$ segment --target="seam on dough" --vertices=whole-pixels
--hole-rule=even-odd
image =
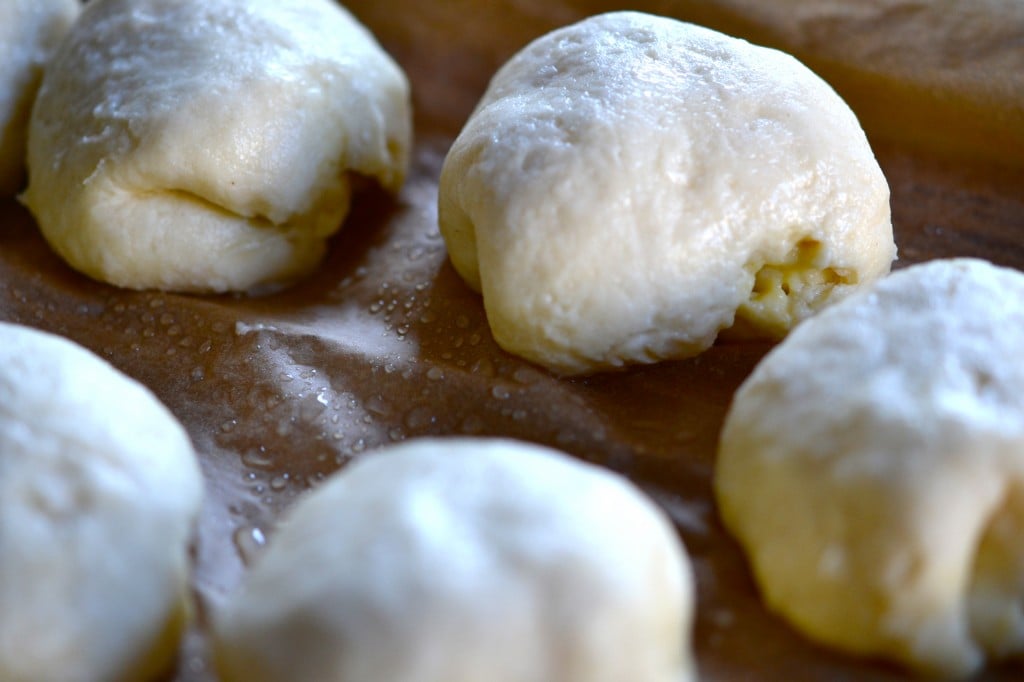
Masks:
[[[856,270],[828,265],[828,254],[822,240],[805,235],[795,241],[782,259],[769,261],[759,256],[752,257],[743,267],[751,275],[751,287],[747,299],[738,306],[733,327],[726,331],[728,336],[742,338],[750,336],[782,336],[798,322],[820,309],[835,288],[856,285],[860,279]]]

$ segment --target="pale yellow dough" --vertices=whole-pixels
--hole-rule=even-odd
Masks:
[[[31,108],[42,76],[43,69],[51,54],[78,14],[80,6],[78,0],[3,0],[0,4],[0,97],[0,198],[12,196],[20,190],[23,182],[26,151],[26,135]]]
[[[495,77],[447,156],[440,181],[439,222],[454,266],[471,287],[481,291],[494,338],[506,349],[562,373],[579,373],[693,355],[709,347],[721,330],[737,325],[736,333],[779,337],[801,320],[887,272],[895,255],[886,182],[855,116],[828,85],[791,57],[684,22],[640,13],[622,12],[596,16],[542,37],[513,57]]]
[[[762,361],[737,393],[721,434],[714,487],[724,522],[743,545],[767,605],[811,638],[850,652],[891,659],[931,674],[966,677],[989,660],[1020,658],[1024,651],[1024,368],[1024,274],[976,260],[951,260],[910,267],[805,322]]]
[[[330,0],[95,0],[89,3],[48,69],[33,113],[29,134],[29,186],[24,198],[50,244],[75,268],[95,278],[126,287],[202,292],[252,289],[290,282],[308,272],[320,262],[328,237],[339,228],[349,208],[352,173],[374,178],[390,190],[398,190],[406,171],[411,125],[408,83],[400,68],[348,12]]]
[[[168,666],[176,652],[186,610],[189,568],[188,549],[201,502],[203,484],[196,456],[182,426],[149,391],[86,350],[60,337],[7,323],[0,323],[0,652],[0,680],[7,682],[129,682],[148,680]]]
[[[503,440],[473,439],[422,439],[372,453],[333,476],[290,510],[243,583],[214,617],[217,665],[224,682],[526,682],[688,682],[694,678],[690,642],[694,600],[691,570],[685,552],[666,516],[625,478],[540,446]]]

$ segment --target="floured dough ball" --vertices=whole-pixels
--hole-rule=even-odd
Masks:
[[[88,5],[44,76],[29,133],[29,186],[24,198],[50,244],[75,268],[95,278],[121,286],[198,292],[253,289],[289,282],[315,268],[324,253],[327,237],[338,229],[349,208],[352,174],[374,178],[393,191],[400,186],[406,169],[411,127],[408,82],[400,69],[348,12],[330,0],[95,0]]]
[[[746,551],[767,604],[811,638],[850,652],[890,658],[930,673],[967,676],[989,659],[1019,658],[1024,652],[1024,367],[1024,274],[976,260],[938,261],[905,269],[803,324],[764,360],[737,393],[722,434],[715,483],[722,518]]]
[[[26,134],[29,116],[45,63],[78,14],[79,0],[4,0],[0,5],[0,111],[0,198],[12,196],[20,189],[23,181],[26,150]]]
[[[7,323],[0,323],[0,638],[0,678],[5,682],[147,680],[170,664],[187,614],[188,546],[201,501],[202,481],[195,455],[184,429],[150,392],[81,347],[59,337]]]
[[[390,679],[423,682],[520,682],[527,679],[566,682],[684,682],[692,678],[693,666],[689,645],[694,595],[689,563],[670,523],[656,507],[622,477],[539,446],[502,440],[424,439],[389,448],[352,464],[295,505],[238,591],[215,618],[217,661],[223,680],[252,682],[311,681],[378,682]]]
[[[507,350],[563,373],[579,373],[700,353],[712,343],[719,331],[737,324],[747,334],[781,336],[798,321],[887,272],[895,255],[886,182],[854,115],[829,86],[790,56],[672,19],[625,12],[600,15],[544,36],[513,57],[498,73],[448,154],[441,177],[438,219],[454,266],[469,284],[481,292],[494,338]]]

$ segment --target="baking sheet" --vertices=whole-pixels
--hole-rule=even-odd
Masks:
[[[353,458],[372,455],[373,448],[412,437],[445,434],[501,435],[547,444],[624,473],[642,485],[672,516],[694,561],[699,588],[699,612],[695,637],[701,676],[704,680],[896,680],[906,676],[895,668],[831,653],[804,640],[761,606],[741,555],[716,518],[709,486],[718,431],[734,390],[769,348],[763,343],[719,344],[698,358],[580,379],[561,379],[501,351],[490,336],[480,299],[463,284],[448,262],[436,224],[437,177],[445,152],[497,66],[530,38],[610,5],[602,2],[354,2],[349,5],[407,70],[414,88],[417,137],[411,177],[397,199],[373,190],[359,198],[318,273],[292,289],[262,298],[235,296],[203,297],[121,290],[89,280],[65,267],[43,242],[30,216],[12,200],[0,202],[0,318],[62,334],[86,346],[150,387],[185,424],[202,458],[208,493],[196,541],[194,582],[198,619],[183,645],[172,681],[213,681],[204,630],[206,615],[237,583],[249,562],[272,536],[274,519],[302,492]],[[1024,270],[1024,171],[968,156],[947,158],[882,129],[868,132],[890,184],[900,266],[940,256],[975,256]],[[642,9],[684,15],[687,3],[647,2]],[[982,679],[1017,679],[1020,668],[987,671]]]

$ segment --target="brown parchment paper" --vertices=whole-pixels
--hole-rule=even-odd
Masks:
[[[414,89],[417,138],[411,177],[396,199],[375,190],[361,196],[315,276],[286,291],[260,298],[237,296],[202,297],[121,290],[74,274],[49,250],[28,214],[13,200],[0,201],[0,318],[62,334],[88,347],[151,388],[185,424],[201,457],[208,493],[196,539],[194,585],[197,616],[168,681],[214,681],[206,631],[209,611],[237,584],[247,564],[272,537],[274,520],[300,494],[349,461],[388,443],[427,434],[501,435],[547,444],[624,473],[637,482],[671,515],[694,561],[700,596],[695,638],[701,677],[706,680],[897,680],[906,675],[893,667],[825,651],[803,639],[761,606],[738,548],[725,534],[716,517],[710,486],[717,434],[733,392],[769,348],[764,343],[720,344],[698,358],[580,379],[561,379],[501,351],[490,336],[480,299],[464,285],[449,264],[436,225],[437,178],[445,152],[495,69],[515,50],[544,31],[599,11],[625,6],[596,0],[368,1],[348,4],[408,72]],[[891,189],[900,266],[941,256],[975,256],[1024,270],[1024,170],[992,163],[992,149],[934,145],[904,126],[866,125]],[[632,7],[688,18],[707,3],[635,2]],[[1024,670],[1010,667],[986,671],[980,679],[1018,679]],[[901,117],[926,116],[935,103],[924,99]],[[860,89],[850,99],[869,108],[871,91]],[[1009,119],[1000,133],[1013,138],[1017,121]],[[969,121],[970,107],[945,112]]]

